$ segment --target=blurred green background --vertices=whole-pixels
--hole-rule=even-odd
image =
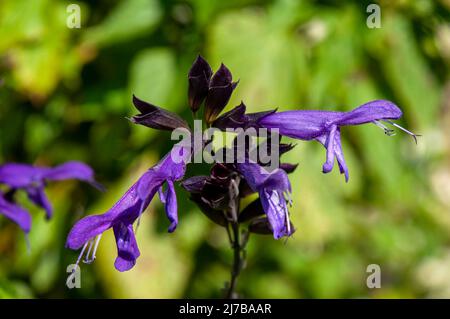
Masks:
[[[93,166],[99,179],[109,190],[103,194],[78,182],[51,183],[47,192],[55,208],[55,217],[48,223],[43,212],[30,205],[22,195],[21,201],[33,214],[33,226],[30,234],[31,252],[27,253],[24,237],[16,225],[0,216],[0,297],[111,297],[124,298],[221,297],[221,288],[228,279],[232,256],[224,231],[211,223],[187,199],[182,189],[178,192],[180,224],[175,234],[167,234],[167,222],[161,204],[156,199],[144,217],[137,236],[141,255],[134,270],[121,274],[112,267],[117,250],[111,231],[107,232],[100,243],[96,263],[82,266],[82,288],[69,290],[65,287],[67,265],[75,261],[79,253],[64,249],[65,238],[72,224],[84,215],[105,212],[138,177],[170,148],[169,135],[131,124],[126,118],[136,112],[131,103],[132,94],[190,118],[187,102],[187,73],[198,52],[204,55],[216,70],[222,60],[240,82],[227,109],[244,100],[251,112],[277,107],[281,110],[300,109],[349,110],[372,99],[390,99],[402,108],[405,117],[398,123],[421,135],[418,146],[405,134],[388,137],[374,125],[342,128],[343,146],[350,172],[350,181],[347,185],[337,169],[327,176],[320,172],[326,154],[319,143],[300,142],[284,159],[301,165],[292,176],[294,205],[291,216],[298,232],[285,243],[268,236],[253,236],[248,247],[248,263],[240,278],[238,289],[242,296],[250,298],[343,298],[450,297],[450,0],[381,1],[381,29],[369,29],[366,25],[368,1],[349,1],[243,0],[214,1],[206,0],[177,1],[173,0],[73,1],[81,6],[81,29],[71,29],[66,26],[68,1],[44,0],[0,0],[0,76],[5,81],[0,93],[0,163],[11,161],[51,165],[74,159],[81,160]],[[381,289],[368,289],[366,267],[374,263],[381,266],[382,280]]]

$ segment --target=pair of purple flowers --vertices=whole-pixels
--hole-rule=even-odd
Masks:
[[[243,162],[236,158],[228,163],[219,162],[212,164],[209,174],[185,177],[186,167],[191,161],[194,150],[180,142],[156,165],[145,172],[110,210],[100,215],[87,216],[76,223],[68,235],[66,246],[75,250],[82,249],[78,262],[84,255],[86,263],[93,260],[102,233],[112,227],[115,236],[118,254],[115,263],[116,270],[125,271],[132,268],[140,254],[133,226],[158,192],[170,223],[168,231],[173,233],[178,223],[177,200],[174,183],[179,182],[204,214],[215,223],[226,228],[230,235],[230,227],[236,236],[230,239],[239,252],[243,248],[248,237],[239,238],[240,227],[245,227],[245,233],[272,234],[277,239],[291,235],[295,230],[290,220],[288,206],[292,203],[290,182],[287,175],[296,169],[297,164],[283,163],[276,169],[269,169],[266,163],[252,160],[246,155]],[[326,148],[326,158],[322,172],[327,173],[332,170],[336,159],[340,171],[348,182],[349,174],[341,146],[341,127],[369,123],[373,123],[382,128],[388,136],[395,132],[384,124],[389,124],[406,132],[416,139],[416,135],[392,122],[402,116],[401,110],[390,101],[377,100],[366,103],[349,112],[341,112],[306,110],[279,112],[272,110],[256,113],[246,113],[246,106],[242,103],[231,110],[221,115],[238,83],[232,81],[232,74],[223,63],[215,74],[207,62],[200,55],[191,67],[188,76],[188,99],[190,108],[194,114],[202,113],[207,127],[214,127],[224,131],[230,128],[249,128],[277,130],[281,136],[308,141],[316,140]],[[11,199],[11,193],[20,188],[24,188],[32,201],[46,209],[47,216],[51,216],[51,209],[43,192],[45,181],[75,178],[94,183],[92,171],[79,163],[69,163],[53,169],[35,168],[13,164],[6,164],[0,168],[0,182],[9,185],[12,189],[7,193],[0,193],[0,212],[18,223],[24,231],[29,232],[29,215]],[[140,113],[130,119],[133,123],[160,130],[191,129],[188,123],[176,114],[141,100],[133,95],[133,103]],[[241,199],[254,193],[258,194],[258,198],[244,208],[240,207]],[[291,144],[277,143],[279,156],[293,149]],[[260,143],[256,148],[269,147],[270,143]],[[246,154],[254,150],[247,148]]]

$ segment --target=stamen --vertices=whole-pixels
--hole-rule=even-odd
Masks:
[[[283,203],[280,201],[279,205],[281,209],[285,211],[285,219],[287,231],[287,234],[290,234],[291,230],[290,228],[290,224],[289,211],[287,207],[286,208],[286,203]],[[285,199],[289,204],[291,207],[292,199],[290,195],[287,191],[283,193]]]
[[[95,240],[95,243],[90,258],[87,258],[87,263],[91,263],[95,261],[96,257],[96,253],[102,234],[99,234]]]
[[[293,204],[293,202],[290,192],[287,191],[285,192],[284,193],[285,198],[291,208]]]
[[[79,264],[84,254],[84,252],[86,248],[89,243],[89,241],[85,243],[80,254],[79,255],[79,256],[76,262],[76,265],[79,266]]]
[[[99,242],[101,238],[102,234],[99,234],[99,235],[89,240],[85,243],[79,256],[76,262],[77,267],[78,266],[81,260],[86,264],[90,264],[95,261],[96,257],[96,252],[98,248]],[[85,253],[87,247],[89,249],[88,250],[86,254]],[[84,255],[84,260],[83,258]]]
[[[412,136],[416,144],[417,144],[417,137],[422,135],[412,133],[412,132],[391,121],[389,120],[383,120],[386,122],[398,128],[406,133],[411,136]]]
[[[291,200],[289,192],[281,193],[281,191],[274,190],[270,192],[265,189],[264,191],[269,201],[271,208],[274,209],[277,214],[281,214],[282,212],[285,216],[285,219],[287,234],[291,234],[291,226],[288,208],[287,209],[286,202],[287,201],[292,202],[292,198]],[[287,200],[283,195],[283,194],[287,195]]]
[[[291,232],[290,222],[289,213],[288,209],[286,209],[286,213],[285,214],[286,217],[287,231],[288,236]]]
[[[93,257],[95,260],[96,256],[96,252],[98,248],[98,247],[102,234],[101,234],[97,236],[96,242],[94,246]]]
[[[385,131],[383,132],[388,136],[392,136],[396,135],[395,131],[391,129],[390,129],[383,124],[377,120],[374,120],[373,123]]]
[[[92,248],[94,243],[92,239],[87,243],[89,243],[89,247],[87,252],[83,261],[85,263],[90,263],[90,260],[88,259]]]

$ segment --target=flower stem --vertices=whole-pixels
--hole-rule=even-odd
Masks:
[[[238,220],[239,204],[240,204],[239,189],[240,178],[237,175],[230,183],[229,193],[230,199],[228,210],[228,220],[227,231],[231,246],[233,250],[233,262],[231,270],[231,279],[227,289],[226,298],[231,299],[236,299],[239,297],[236,291],[238,277],[244,265],[246,253],[245,252],[245,247],[248,241],[248,232],[243,233],[243,238],[240,237],[240,225]]]
[[[232,223],[231,227],[233,238],[232,246],[233,252],[233,263],[231,271],[231,278],[227,293],[225,298],[232,299],[237,299],[237,293],[235,292],[236,288],[237,282],[238,277],[242,268],[243,263],[241,251],[244,249],[241,246],[239,228],[239,223]]]

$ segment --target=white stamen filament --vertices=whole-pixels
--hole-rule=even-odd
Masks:
[[[97,236],[96,242],[94,246],[93,256],[95,260],[96,257],[96,252],[98,248],[98,247],[102,234],[101,234]]]
[[[286,211],[286,215],[285,213],[286,218],[287,232],[288,236],[291,232],[290,221],[289,215],[289,212],[287,208]]]
[[[286,221],[288,234],[292,233],[291,232],[291,226],[289,213],[290,214],[289,210],[286,207]],[[286,200],[290,207],[292,207],[293,201],[291,196],[289,192],[287,190],[284,194]]]
[[[102,234],[99,235],[87,241],[84,245],[78,258],[76,262],[77,267],[82,259],[83,263],[89,264],[95,261],[96,257],[96,253]],[[88,250],[86,254],[85,253],[87,247],[89,249]],[[84,255],[84,260],[83,258]]]
[[[285,192],[284,193],[285,198],[291,208],[293,204],[293,202],[290,192],[287,191]]]
[[[388,120],[383,120],[386,122],[403,131],[409,135],[412,136],[415,141],[416,145],[417,143],[417,136],[421,136],[422,135],[415,134],[408,130],[393,122]]]
[[[89,263],[89,259],[88,258],[90,254],[94,243],[93,240],[90,240],[89,243],[89,247],[87,252],[83,261],[85,263]]]
[[[417,136],[421,136],[422,135],[415,134],[399,125],[389,120],[381,120],[401,130],[411,136],[414,140],[417,145]],[[392,136],[396,135],[394,130],[387,127],[379,121],[378,120],[374,120],[373,123],[379,127],[384,130],[385,134],[389,136]]]
[[[76,265],[78,266],[83,256],[84,252],[86,248],[89,243],[89,241],[85,243],[82,249],[80,254],[79,255],[78,260],[77,258]]]
[[[374,120],[373,123],[385,131],[383,132],[388,136],[392,136],[396,135],[395,131],[391,129],[390,129],[383,124],[377,120]]]
[[[282,197],[278,191],[273,191],[270,193],[266,191],[265,192],[267,196],[268,194],[269,201],[274,210],[279,214],[284,213],[285,220],[286,226],[287,234],[290,234],[291,230],[290,220],[289,216],[289,212],[286,206],[286,201],[290,202],[291,204],[292,200],[289,193],[285,191],[284,195],[288,197],[287,200],[284,196]],[[285,200],[284,201],[283,203],[281,199]]]

